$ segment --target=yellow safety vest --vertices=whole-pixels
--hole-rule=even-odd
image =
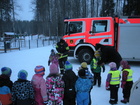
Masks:
[[[97,67],[97,60],[95,59],[93,59],[94,64],[93,65],[93,69],[96,69]]]
[[[118,70],[114,71],[110,71],[109,73],[113,74],[112,75],[110,83],[111,85],[115,85],[120,84],[120,71]]]
[[[127,80],[125,81],[133,81],[132,74],[133,76],[133,71],[130,69],[125,69],[122,71],[127,71],[128,73]]]

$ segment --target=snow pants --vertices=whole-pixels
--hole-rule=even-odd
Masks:
[[[75,101],[76,97],[76,92],[74,91],[64,91],[64,94],[63,105],[76,105],[76,101],[75,103],[76,99]]]
[[[90,99],[89,94],[91,93],[87,92],[77,92],[76,96],[77,104],[78,105],[89,105],[90,100],[89,97]]]
[[[94,71],[94,84],[95,86],[97,81],[98,82],[98,86],[102,85],[101,84],[101,73],[95,73]]]
[[[128,100],[129,101],[131,89],[133,84],[133,81],[129,81],[128,83],[127,81],[124,87],[122,93],[123,91],[123,98]]]
[[[110,103],[111,101],[114,102],[118,102],[118,94],[119,84],[117,85],[110,85]]]

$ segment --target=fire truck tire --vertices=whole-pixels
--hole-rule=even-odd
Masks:
[[[93,57],[93,52],[87,49],[82,49],[78,54],[78,59],[80,63],[85,62],[87,62],[89,65]]]

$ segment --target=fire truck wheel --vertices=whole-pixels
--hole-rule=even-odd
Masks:
[[[78,54],[78,59],[80,63],[85,62],[87,62],[89,65],[93,57],[93,55],[92,51],[91,51],[87,49],[82,49]]]

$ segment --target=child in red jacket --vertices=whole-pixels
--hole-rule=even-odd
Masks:
[[[125,99],[121,100],[122,103],[126,103],[130,101],[129,100],[131,90],[133,83],[133,77],[132,79],[133,74],[133,70],[129,68],[131,67],[129,66],[127,61],[123,61],[123,59],[120,63],[120,64],[122,68],[122,77],[121,88],[123,89],[122,94],[123,92],[123,98]]]

